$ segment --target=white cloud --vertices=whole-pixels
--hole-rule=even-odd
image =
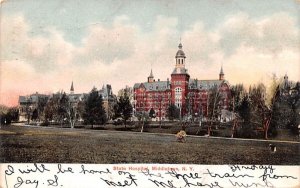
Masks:
[[[258,20],[251,19],[248,15],[244,13],[240,13],[229,17],[219,29],[219,34],[221,37],[220,44],[224,51],[229,55],[233,54],[239,47],[245,45],[251,47],[256,48],[258,53],[266,53],[274,55],[278,55],[280,53],[284,50],[291,50],[298,51],[300,42],[299,35],[299,29],[296,20],[286,13],[281,12]]]
[[[70,63],[72,59],[71,55],[72,55],[73,46],[69,43],[64,40],[63,34],[59,32],[54,28],[44,28],[48,32],[48,36],[31,36],[32,32],[28,23],[27,23],[22,15],[18,15],[14,17],[3,17],[1,24],[1,45],[5,48],[1,48],[2,60],[18,60],[23,61],[31,65],[35,68],[37,72],[43,71],[44,72],[50,71],[56,68],[60,64],[66,64]]]
[[[76,46],[63,38],[68,33],[63,33],[54,28],[45,28],[46,35],[32,35],[30,26],[22,15],[11,17],[3,17],[1,24],[1,45],[6,47],[1,49],[1,99],[0,103],[9,104],[8,96],[12,94],[17,95],[38,91],[42,92],[55,92],[62,89],[68,92],[72,79],[74,82],[75,92],[89,92],[93,86],[99,88],[104,84],[111,84],[115,92],[126,85],[132,86],[136,82],[145,82],[152,66],[155,79],[166,80],[170,75],[174,67],[176,54],[180,36],[182,37],[183,49],[187,56],[186,65],[192,78],[205,79],[217,79],[222,62],[223,64],[226,78],[232,83],[244,83],[248,85],[266,79],[266,75],[275,73],[279,76],[288,73],[291,79],[298,80],[300,59],[299,54],[299,29],[294,19],[286,13],[281,13],[257,20],[253,20],[246,14],[240,13],[229,17],[214,30],[208,31],[200,21],[194,23],[181,34],[177,31],[178,22],[177,18],[173,17],[158,16],[151,31],[144,32],[126,16],[117,17],[110,26],[95,24],[89,27],[80,45]]]

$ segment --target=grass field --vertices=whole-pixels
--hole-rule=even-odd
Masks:
[[[262,164],[285,165],[300,165],[299,150],[300,152],[300,142],[279,142],[271,141],[247,140],[199,137],[187,136],[187,143],[180,143],[176,141],[175,135],[165,134],[156,134],[100,130],[55,128],[14,126],[8,126],[0,128],[0,163],[7,163],[40,162],[47,163],[166,163],[179,164],[183,163],[194,164]],[[271,153],[268,148],[269,143],[274,143],[277,147],[277,153]]]

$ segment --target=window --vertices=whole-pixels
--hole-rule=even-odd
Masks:
[[[182,104],[182,100],[181,102],[182,96],[182,88],[178,87],[176,88],[175,89],[175,105],[180,108]]]

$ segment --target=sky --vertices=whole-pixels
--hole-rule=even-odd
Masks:
[[[200,80],[217,79],[222,64],[226,79],[231,85],[242,83],[247,86],[261,82],[267,84],[274,74],[279,78],[287,74],[290,80],[299,81],[300,74],[300,2],[295,0],[254,0],[250,1],[246,0],[191,0],[187,1],[177,0],[85,0],[0,0],[0,104],[11,106],[17,105],[19,95],[27,95],[37,92],[47,94],[60,91],[69,92],[73,80],[75,93],[87,93],[94,87],[99,89],[105,84],[111,84],[115,94],[127,85],[132,87],[136,82],[145,82],[152,68],[155,79],[168,80],[175,65],[175,55],[181,41],[186,57],[186,67],[192,78],[196,78]]]

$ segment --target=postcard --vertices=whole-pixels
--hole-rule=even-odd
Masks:
[[[161,187],[168,188],[193,187],[299,187],[300,110],[300,24],[299,20],[300,2],[295,0],[254,1],[178,0],[107,0],[103,1],[57,0],[0,0],[0,188],[47,187]]]

